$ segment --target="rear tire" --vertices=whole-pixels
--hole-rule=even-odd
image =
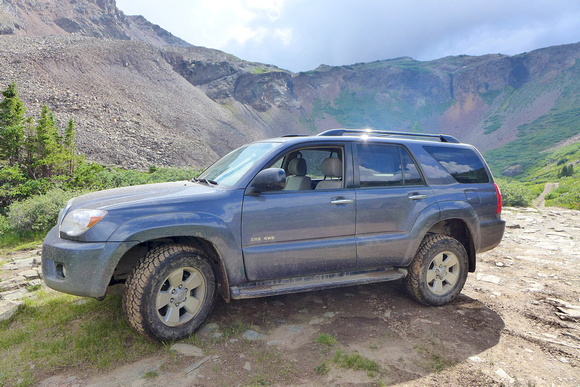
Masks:
[[[468,272],[468,257],[464,246],[457,240],[448,236],[436,234],[429,234],[423,241],[414,259],[408,269],[408,274],[404,281],[406,287],[412,297],[419,302],[426,305],[437,306],[443,305],[452,301],[459,295],[466,281]]]
[[[133,270],[126,283],[123,300],[123,308],[130,324],[136,331],[145,336],[162,341],[176,340],[193,334],[206,319],[212,308],[215,294],[215,277],[212,267],[200,251],[190,246],[174,244],[160,246],[150,251],[146,255]]]

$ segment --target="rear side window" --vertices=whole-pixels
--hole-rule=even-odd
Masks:
[[[358,144],[357,149],[359,164],[359,171],[360,187],[381,187],[411,185],[423,185],[424,183],[412,159],[406,150],[397,146],[386,145]]]
[[[466,184],[483,183],[489,183],[489,178],[484,165],[476,153],[472,149],[424,146],[424,149],[434,157],[441,165],[457,182]]]

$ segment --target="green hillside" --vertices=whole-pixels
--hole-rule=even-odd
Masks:
[[[552,88],[562,86],[562,92],[553,109],[547,114],[540,117],[531,123],[519,126],[516,140],[505,145],[486,152],[485,156],[492,170],[496,176],[504,175],[520,180],[536,179],[545,175],[545,167],[549,165],[548,160],[566,158],[573,162],[573,156],[569,154],[565,157],[561,155],[561,151],[547,151],[559,143],[580,133],[580,66],[577,61],[574,66],[561,74],[550,84],[545,87]],[[525,94],[530,98],[536,94],[527,89]],[[567,147],[566,152],[576,153]]]

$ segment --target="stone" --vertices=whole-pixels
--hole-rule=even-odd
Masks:
[[[26,281],[24,277],[20,276],[17,276],[1,282],[0,283],[0,292],[15,290],[21,287],[24,287]]]
[[[323,318],[313,318],[309,321],[309,325],[315,325],[320,324],[325,321],[324,320]]]
[[[20,303],[4,300],[0,300],[0,321],[8,320],[10,318],[15,314],[18,309],[20,305]]]
[[[500,278],[496,276],[487,274],[478,273],[476,278],[480,281],[492,283],[497,284],[501,283],[500,282]]]
[[[32,268],[40,265],[40,262],[35,258],[25,258],[27,259],[22,259],[16,260],[13,262],[19,270],[20,269]]]
[[[170,348],[171,351],[175,351],[179,354],[190,357],[203,357],[204,355],[203,350],[200,348],[196,346],[188,344],[182,343],[175,343],[177,344],[173,344]]]
[[[249,362],[245,362],[245,364],[243,368],[245,369],[243,370],[250,371],[251,371],[252,367],[251,369],[251,364]]]
[[[336,313],[334,312],[326,312],[325,314],[324,312],[324,317],[327,318],[331,318],[335,317]]]
[[[29,280],[39,279],[40,277],[40,276],[37,270],[33,269],[31,269],[20,273],[20,275],[24,277],[25,279],[31,281]]]
[[[19,288],[19,289],[2,293],[0,294],[1,298],[7,301],[17,301],[27,297],[29,294],[28,290],[27,290],[23,288]]]
[[[510,376],[501,368],[500,368],[495,371],[495,372],[500,378],[506,381],[510,384],[511,384],[515,383],[515,379],[514,379]]]
[[[242,335],[243,338],[249,341],[254,341],[261,340],[266,338],[266,336],[262,334],[252,330],[246,330]]]
[[[36,287],[40,288],[43,284],[43,282],[39,279],[35,279],[28,281],[27,286],[29,289],[35,287]]]
[[[219,327],[217,323],[211,323],[203,326],[198,332],[199,335],[203,337],[207,338],[209,337],[219,329]]]

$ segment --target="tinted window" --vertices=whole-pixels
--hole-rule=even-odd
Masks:
[[[441,147],[425,146],[424,149],[432,155],[449,173],[458,183],[486,183],[490,181],[482,162],[478,156],[473,150],[460,148],[445,148]]]
[[[342,152],[340,149],[331,148],[327,149],[304,149],[300,151],[301,157],[305,159],[308,166],[308,175],[312,177],[312,179],[324,179],[324,175],[321,168],[323,160],[327,158],[338,158],[338,154]]]
[[[423,180],[416,166],[408,152],[405,149],[401,148],[401,153],[403,169],[404,177],[404,185],[424,185]]]
[[[322,170],[322,163],[327,158],[338,158],[342,164],[343,156],[343,149],[334,147],[323,147],[319,148],[307,148],[295,150],[284,155],[268,167],[271,168],[281,168],[285,169],[287,176],[291,176],[288,166],[293,159],[298,158],[304,159],[306,167],[306,176],[310,177],[313,181],[326,180],[325,179],[343,181],[342,177],[329,177],[325,176]]]
[[[403,185],[403,181],[399,148],[395,146],[369,145],[364,144],[358,144],[357,146],[359,161],[359,165],[360,187],[396,186]]]

